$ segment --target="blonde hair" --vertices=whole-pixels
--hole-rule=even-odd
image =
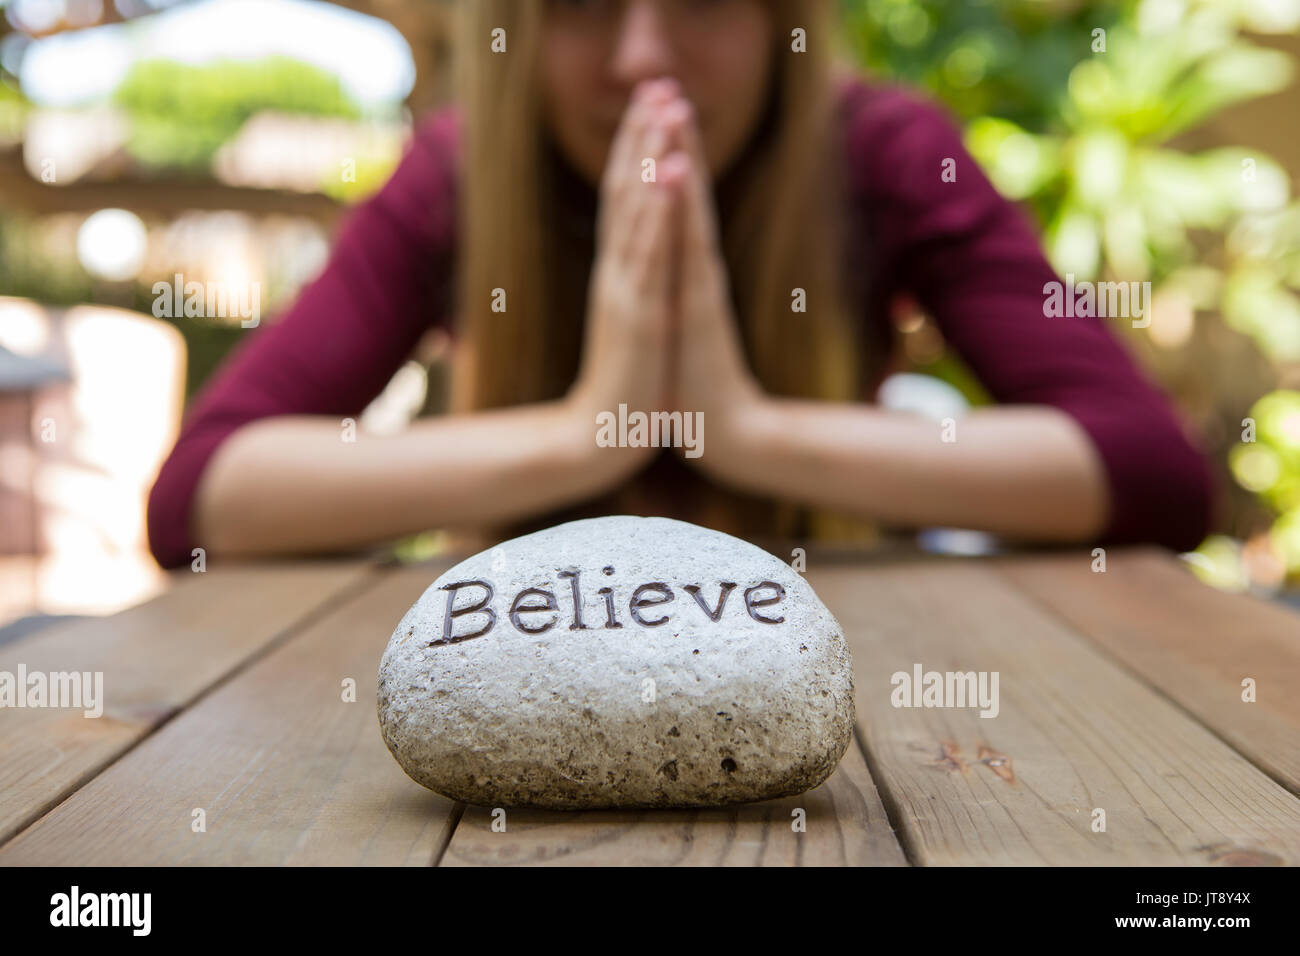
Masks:
[[[548,230],[554,227],[537,75],[545,4],[500,0],[462,1],[456,49],[463,129],[459,199],[460,225],[457,344],[450,405],[456,411],[501,407],[559,398],[573,382],[581,346],[582,317],[563,305],[581,301],[572,286],[585,284],[585,276],[560,274]],[[847,402],[859,396],[861,343],[847,314],[841,279],[843,184],[833,98],[831,6],[828,0],[769,0],[775,45],[770,123],[763,141],[735,170],[736,202],[720,213],[723,248],[746,355],[763,389],[776,395]],[[721,489],[710,489],[727,530],[752,534],[794,534],[795,509],[751,502]],[[509,55],[490,54],[488,39],[499,26],[507,31]],[[507,290],[507,311],[491,311],[493,289]],[[806,52],[791,51],[794,28],[806,30]],[[795,289],[803,289],[807,311],[792,311]]]

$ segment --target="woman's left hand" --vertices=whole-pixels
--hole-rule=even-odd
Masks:
[[[734,311],[731,304],[726,266],[721,250],[708,169],[694,115],[687,101],[680,99],[664,109],[679,148],[663,159],[659,174],[679,183],[678,259],[674,335],[673,410],[701,415],[707,438],[698,457],[691,459],[707,470],[719,456],[727,455],[741,440],[738,433],[743,422],[764,401],[764,395],[745,358]]]

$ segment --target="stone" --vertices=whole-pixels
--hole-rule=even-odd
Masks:
[[[855,712],[851,658],[840,626],[800,574],[772,555],[738,538],[672,519],[611,516],[570,522],[503,543],[457,564],[431,584],[396,626],[379,666],[378,716],[386,745],[410,778],[452,799],[483,806],[560,808],[713,806],[793,795],[817,786],[831,774],[850,743]]]

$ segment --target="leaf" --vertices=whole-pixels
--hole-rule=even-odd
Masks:
[[[1200,124],[1210,116],[1235,103],[1278,92],[1289,84],[1294,71],[1291,56],[1281,51],[1264,49],[1239,43],[1201,63],[1186,81],[1174,92],[1173,108],[1158,135],[1168,138]]]

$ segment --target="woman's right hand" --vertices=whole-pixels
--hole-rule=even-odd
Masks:
[[[596,449],[597,415],[605,411],[617,416],[620,403],[632,411],[650,412],[665,408],[670,393],[672,316],[671,309],[673,218],[677,213],[680,176],[665,176],[662,161],[670,145],[670,133],[661,115],[663,106],[674,98],[678,88],[672,80],[655,80],[638,86],[615,135],[600,187],[596,256],[591,277],[580,372],[565,401]],[[597,449],[600,454],[617,457],[631,468],[639,467],[658,451],[653,448]],[[641,175],[645,158],[655,159],[658,181],[644,182]]]

